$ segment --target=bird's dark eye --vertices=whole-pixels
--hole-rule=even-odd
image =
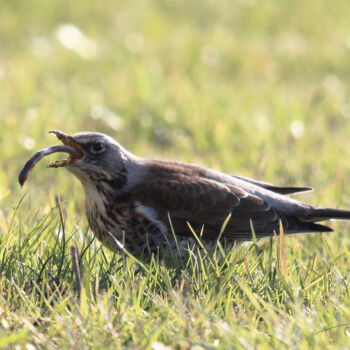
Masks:
[[[96,154],[102,153],[105,149],[105,147],[103,143],[99,142],[95,142],[91,144],[89,148],[90,152]]]

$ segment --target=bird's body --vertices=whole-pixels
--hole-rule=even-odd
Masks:
[[[278,233],[280,220],[286,233],[329,232],[331,228],[316,223],[333,218],[340,219],[350,219],[350,211],[326,208],[320,208],[289,198],[286,194],[305,191],[310,188],[280,187],[258,181],[230,175],[195,165],[173,161],[139,158],[127,151],[112,138],[103,134],[86,132],[68,136],[60,132],[54,132],[62,142],[80,153],[81,157],[77,157],[72,150],[69,160],[53,163],[52,167],[65,166],[71,172],[78,177],[84,188],[87,219],[92,230],[101,242],[114,251],[119,251],[121,244],[132,254],[139,258],[166,251],[166,255],[179,249],[181,254],[186,253],[188,245],[197,243],[190,226],[198,235],[202,231],[202,242],[209,251],[215,245],[225,219],[231,214],[221,238],[228,242],[250,240],[252,236],[252,225],[258,238],[274,235],[274,232]]]

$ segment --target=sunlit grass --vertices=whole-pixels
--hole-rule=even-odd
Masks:
[[[156,259],[143,267],[134,259],[112,254],[102,249],[87,235],[62,226],[59,207],[55,207],[46,216],[33,218],[30,224],[23,226],[16,217],[10,231],[2,237],[0,258],[2,327],[1,334],[3,341],[18,344],[30,343],[46,347],[62,346],[71,347],[110,345],[119,347],[132,344],[137,347],[146,348],[157,342],[185,348],[198,344],[204,348],[218,346],[222,348],[243,347],[326,346],[331,339],[344,346],[348,342],[347,323],[350,312],[347,281],[349,258],[347,251],[331,252],[331,239],[326,236],[316,240],[319,244],[317,251],[307,250],[295,244],[299,238],[271,238],[261,245],[250,243],[222,254],[214,254],[209,260],[201,250],[194,253],[182,268],[167,267]],[[81,275],[81,295],[79,300],[70,251],[70,245],[77,245]]]
[[[111,134],[125,147],[140,156],[164,157],[201,164],[220,170],[281,184],[314,186],[317,191],[297,196],[303,200],[334,207],[350,207],[348,180],[350,172],[349,103],[350,60],[349,2],[344,0],[335,2],[303,1],[176,1],[102,2],[13,0],[0,3],[0,151],[0,347],[17,345],[23,348],[139,348],[162,349],[161,344],[178,349],[201,348],[346,348],[349,340],[349,224],[333,221],[334,233],[269,239],[237,247],[226,255],[221,252],[210,259],[201,252],[194,254],[182,268],[168,267],[156,260],[142,267],[130,257],[109,253],[93,240],[84,215],[83,192],[79,183],[65,170],[45,169],[45,159],[39,164],[22,190],[15,179],[24,162],[33,152],[57,142],[47,131],[58,128],[70,134],[82,130],[95,130]],[[77,246],[81,276],[81,296],[79,301],[70,247]]]

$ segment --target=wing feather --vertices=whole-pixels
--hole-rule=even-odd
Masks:
[[[237,186],[221,183],[211,179],[182,175],[169,179],[152,179],[135,188],[132,192],[132,197],[144,205],[154,208],[163,222],[168,222],[168,212],[170,215],[175,232],[180,235],[192,235],[185,222],[189,222],[194,229],[200,229],[204,224],[204,238],[210,238],[215,239],[219,233],[223,223],[228,214],[232,214],[225,231],[225,235],[233,239],[251,238],[251,231],[250,220],[252,220],[257,236],[272,234],[277,229],[280,216],[276,210],[270,206],[268,202],[261,198],[247,192]]]
[[[264,182],[240,176],[233,176],[233,177],[253,184],[271,191],[274,192],[282,194],[290,194],[304,192],[312,191],[314,189],[310,187],[298,187],[286,186],[288,187],[282,186],[277,186],[267,182]]]

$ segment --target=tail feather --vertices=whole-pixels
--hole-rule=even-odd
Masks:
[[[350,210],[337,209],[329,208],[313,208],[306,217],[307,221],[310,221],[314,222],[328,220],[333,219],[346,220],[350,220]]]
[[[309,232],[333,232],[333,229],[327,226],[315,223],[308,223],[305,232],[303,229],[302,231],[306,233]]]

